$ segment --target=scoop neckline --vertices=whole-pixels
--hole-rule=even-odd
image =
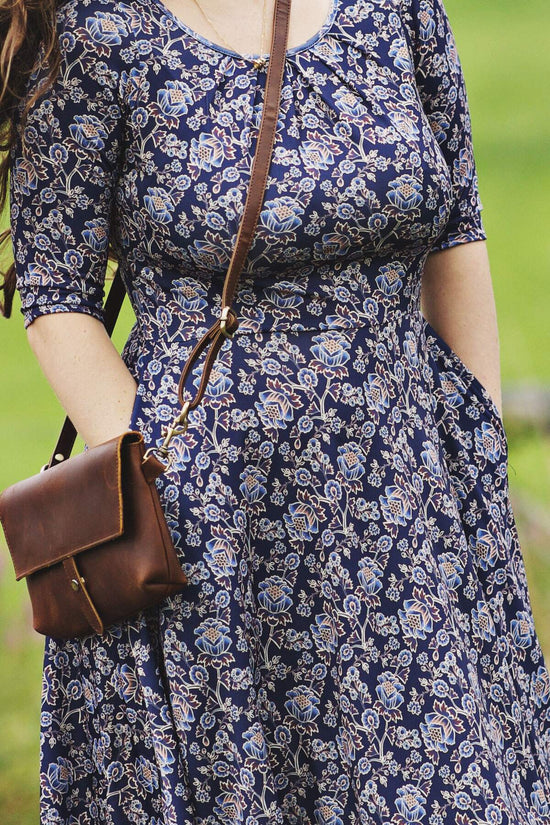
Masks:
[[[214,50],[244,61],[255,61],[260,58],[269,59],[271,53],[256,54],[248,53],[242,54],[218,44],[197,32],[185,23],[166,6],[162,0],[150,0],[159,10],[177,26],[186,32],[189,36]],[[285,58],[292,55],[310,48],[323,38],[326,33],[331,29],[341,0],[330,0],[330,9],[321,28],[303,43],[286,50]]]

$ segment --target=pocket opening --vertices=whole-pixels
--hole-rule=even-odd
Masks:
[[[503,418],[496,404],[491,395],[482,383],[458,354],[422,315],[425,328],[425,332],[434,338],[440,347],[453,362],[468,381],[469,386],[471,390],[494,417],[497,422],[502,434],[506,437]]]

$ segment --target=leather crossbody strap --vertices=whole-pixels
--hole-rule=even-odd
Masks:
[[[199,404],[204,394],[215,359],[226,337],[231,337],[238,327],[238,318],[231,305],[235,295],[238,281],[254,236],[264,196],[276,132],[287,47],[291,0],[275,0],[271,48],[269,59],[263,110],[256,150],[253,161],[251,177],[242,219],[223,288],[220,317],[197,343],[184,366],[178,386],[178,400],[185,408],[168,429],[168,435],[159,451],[167,456],[167,445],[172,436],[186,430],[186,414]],[[117,268],[104,308],[104,324],[110,337],[113,330],[126,293],[120,272]],[[69,457],[78,432],[67,415],[49,463],[43,469],[59,463]],[[206,356],[199,388],[193,400],[184,402],[183,393],[185,381],[198,357],[209,344],[209,350]],[[183,430],[177,428],[183,421],[185,425]]]

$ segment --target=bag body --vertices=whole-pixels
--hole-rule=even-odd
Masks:
[[[142,433],[131,430],[6,488],[0,495],[0,517],[18,581],[25,577],[33,609],[33,627],[40,633],[60,638],[68,638],[102,632],[110,625],[182,590],[188,582],[180,563],[167,526],[155,480],[166,468],[155,456],[146,457]]]

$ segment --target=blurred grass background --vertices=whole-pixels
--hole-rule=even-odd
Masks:
[[[550,386],[550,294],[548,286],[550,255],[550,152],[549,58],[546,35],[550,28],[550,5],[546,0],[482,2],[478,0],[446,0],[446,7],[455,34],[467,84],[484,218],[499,319],[503,388],[528,380]],[[39,712],[43,640],[32,629],[25,583],[14,583],[10,559],[4,547],[0,553],[0,755],[0,820],[3,825],[35,825],[38,821],[38,784]],[[11,321],[0,318],[1,375],[2,401],[0,408],[0,489],[39,470],[53,449],[64,415],[27,344],[17,300]],[[550,433],[509,427],[505,414],[509,443],[509,479],[526,566],[537,630],[546,656],[550,658]],[[127,302],[113,339],[120,351],[133,319]],[[74,452],[84,448],[79,439]],[[9,224],[5,213],[1,229]]]

